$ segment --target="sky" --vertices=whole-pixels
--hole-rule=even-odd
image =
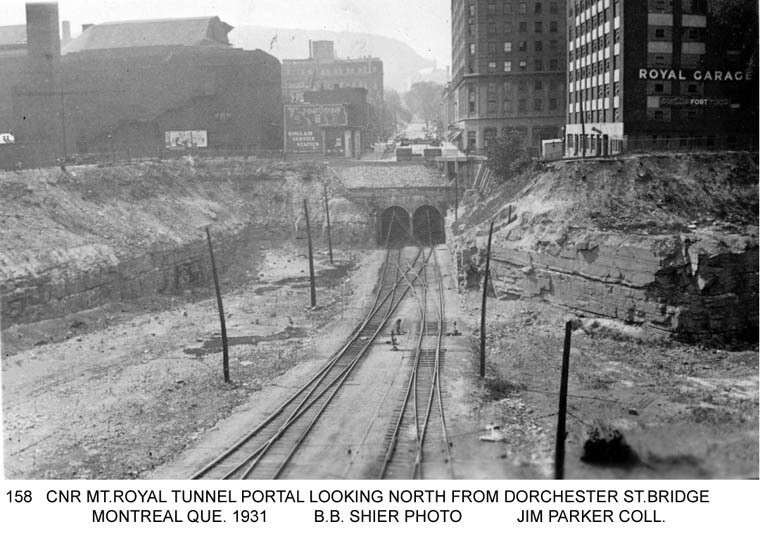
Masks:
[[[72,35],[77,36],[83,23],[95,23],[108,21],[216,15],[232,26],[257,25],[285,28],[316,29],[373,33],[398,39],[408,44],[424,57],[436,60],[440,68],[451,64],[450,47],[450,0],[59,0],[59,18],[72,22]],[[25,20],[25,0],[0,0],[0,25],[23,24]]]

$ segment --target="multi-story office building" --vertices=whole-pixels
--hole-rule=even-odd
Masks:
[[[757,4],[755,0],[734,1],[718,0],[570,0],[568,4],[568,92],[566,138],[566,155],[603,155],[637,148],[668,149],[754,145],[757,139],[757,83],[754,79],[757,68]]]
[[[523,1],[503,0],[452,0],[452,79],[447,89],[447,110],[451,140],[456,139],[460,147],[472,150],[483,150],[506,128],[523,130],[530,146],[538,147],[542,139],[559,137],[564,123],[566,95],[566,0]]]

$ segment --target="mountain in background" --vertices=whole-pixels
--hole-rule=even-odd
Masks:
[[[286,29],[255,26],[238,26],[230,32],[229,37],[232,45],[246,49],[260,49],[273,55],[279,59],[304,59],[309,57],[309,40],[330,40],[335,42],[336,55],[340,58],[357,58],[369,56],[379,57],[383,61],[384,73],[384,85],[400,92],[407,91],[413,81],[428,80],[425,73],[436,73],[440,78],[440,73],[434,60],[424,58],[406,44],[396,39],[370,34],[316,30]]]

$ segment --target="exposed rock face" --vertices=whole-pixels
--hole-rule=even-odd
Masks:
[[[366,208],[343,198],[336,198],[329,201],[329,206],[331,225],[331,238],[333,243],[342,245],[346,247],[356,247],[360,248],[375,247],[375,223]],[[323,229],[326,237],[326,224]]]
[[[339,179],[330,175],[324,166],[306,162],[284,162],[240,159],[154,162],[112,167],[76,166],[63,173],[57,168],[0,174],[0,186],[5,195],[0,196],[0,308],[2,328],[18,323],[48,319],[115,301],[173,293],[209,285],[211,270],[203,228],[210,225],[218,267],[221,273],[234,266],[253,271],[260,257],[260,246],[304,236],[303,200],[307,198],[314,241],[320,246],[326,239],[324,201],[325,186],[332,199],[333,246],[374,245],[374,228],[363,211],[339,196],[343,188]]]
[[[498,295],[510,297],[539,297],[586,313],[654,327],[684,336],[701,338],[714,335],[745,338],[757,330],[758,243],[756,238],[738,236],[690,238],[685,236],[635,237],[610,233],[582,234],[562,244],[554,243],[533,252],[501,246],[492,251],[494,287]],[[474,260],[469,252],[462,257],[463,264],[478,263],[485,253],[482,249]]]
[[[542,201],[548,209],[540,212],[530,194],[539,180],[529,182],[522,193],[529,193],[521,199],[519,194],[511,199],[511,207],[497,210],[492,262],[493,286],[498,297],[509,299],[536,297],[571,308],[587,315],[607,317],[668,332],[687,339],[727,338],[758,339],[758,229],[756,225],[723,225],[718,222],[699,226],[683,224],[684,232],[644,232],[639,229],[600,229],[593,222],[583,221],[583,211],[599,210],[596,206],[584,206],[569,196],[554,199],[549,195]],[[455,245],[460,267],[460,282],[470,288],[479,286],[485,251],[484,225],[469,233],[461,223],[455,230],[460,233]],[[478,204],[499,207],[493,197]],[[592,183],[593,163],[586,171]],[[581,183],[577,186],[582,198],[585,194]],[[530,207],[531,212],[520,212],[520,207]],[[513,214],[509,224],[505,214]]]

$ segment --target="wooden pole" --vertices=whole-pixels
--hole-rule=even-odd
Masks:
[[[568,386],[569,360],[572,328],[572,324],[569,320],[566,324],[560,389],[558,419],[556,440],[555,457],[555,479],[564,479],[564,474],[565,445],[566,429],[567,395]]]
[[[327,235],[329,256],[329,260],[331,265],[334,263],[333,258],[333,253],[331,241],[331,228],[328,202],[326,185],[323,183],[324,197],[325,210],[327,229]]]
[[[586,155],[586,138],[585,119],[584,102],[585,94],[584,96],[585,91],[582,87],[580,90],[580,113],[581,117],[582,137],[582,158],[585,159]]]
[[[490,268],[490,256],[494,221],[492,221],[490,225],[486,258],[486,264],[484,276],[483,293],[482,299],[481,316],[480,337],[481,335],[480,346],[480,376],[485,377],[485,352],[486,330],[486,313],[487,297]]]
[[[310,281],[310,299],[311,307],[316,307],[316,297],[315,278],[314,271],[313,252],[309,218],[307,200],[303,199],[303,204],[306,223],[308,246],[309,269]]]
[[[458,176],[459,172],[457,171],[455,175],[455,222],[459,221],[458,220],[458,193],[459,195]]]
[[[229,363],[228,342],[227,337],[225,317],[222,299],[219,281],[216,267],[214,253],[209,228],[205,228],[209,249],[216,295],[220,320],[223,354],[223,373],[225,382],[229,383],[230,379],[229,374]]]

